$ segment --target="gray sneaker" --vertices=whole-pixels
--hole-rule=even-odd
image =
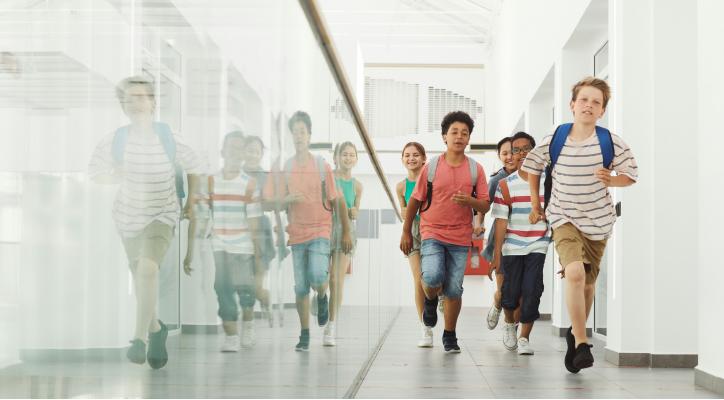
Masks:
[[[157,332],[149,334],[149,342],[147,358],[150,366],[154,369],[159,369],[165,366],[168,360],[168,355],[166,347],[166,342],[168,335],[168,331],[167,327],[160,319],[159,322],[161,329]]]
[[[135,339],[131,341],[130,340],[131,346],[127,351],[126,355],[129,360],[134,363],[139,364],[144,364],[146,361],[146,345],[144,341],[139,339]]]

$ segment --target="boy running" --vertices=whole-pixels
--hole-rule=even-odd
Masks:
[[[530,347],[529,338],[534,322],[540,316],[538,308],[543,290],[543,270],[550,237],[547,223],[543,220],[532,225],[528,220],[531,204],[527,172],[518,170],[500,181],[496,191],[491,213],[495,221],[495,249],[491,269],[498,270],[501,266],[505,276],[502,285],[502,306],[505,316],[503,344],[510,351],[517,349],[519,355],[533,355],[535,351]],[[519,168],[528,153],[535,145],[535,140],[525,132],[518,132],[512,138],[512,155],[516,168]],[[520,305],[519,317],[522,327],[519,340],[517,336],[518,323],[514,314]]]
[[[562,125],[556,130],[561,132],[544,138],[543,142],[529,154],[522,167],[523,172],[528,172],[532,206],[529,220],[532,224],[547,218],[553,230],[553,237],[562,268],[559,273],[566,279],[566,302],[572,325],[567,334],[567,351],[564,362],[567,369],[573,373],[592,366],[594,361],[587,340],[585,326],[593,301],[595,284],[607,240],[610,236],[616,217],[615,209],[608,188],[629,186],[635,183],[638,175],[637,166],[633,155],[627,144],[619,137],[597,127],[595,122],[603,116],[610,97],[609,85],[601,79],[587,77],[573,86],[570,106],[574,119],[573,125]],[[558,158],[553,160],[551,197],[544,211],[539,200],[540,175],[558,153]],[[550,143],[558,143],[554,138],[570,129],[562,146],[554,148]],[[607,153],[613,160],[604,166],[604,158]],[[613,170],[617,175],[611,176]]]
[[[483,168],[464,154],[474,126],[472,118],[464,112],[459,111],[446,114],[441,124],[442,136],[447,148],[446,152],[439,157],[435,157],[422,169],[406,211],[400,247],[405,256],[413,249],[412,225],[421,205],[426,204],[420,213],[421,251],[421,269],[424,294],[423,321],[426,326],[433,327],[437,324],[437,303],[441,293],[445,295],[444,312],[445,326],[442,341],[446,352],[460,353],[455,330],[461,306],[465,265],[471,245],[473,209],[485,214],[489,208],[488,189]],[[431,167],[435,173],[429,174]]]
[[[332,210],[339,215],[342,228],[341,237],[341,250],[347,253],[351,251],[352,245],[347,208],[343,196],[339,196],[332,171],[328,163],[319,157],[315,157],[309,150],[311,135],[311,119],[308,114],[298,110],[290,119],[288,125],[291,132],[295,148],[295,155],[285,163],[284,171],[274,179],[268,180],[264,192],[264,197],[275,202],[277,209],[286,209],[289,222],[287,228],[289,236],[288,244],[292,247],[297,312],[300,320],[301,331],[295,351],[308,351],[310,338],[309,333],[309,296],[310,286],[317,294],[317,318],[319,326],[326,326],[329,316],[327,292],[330,256],[330,239],[332,228]]]

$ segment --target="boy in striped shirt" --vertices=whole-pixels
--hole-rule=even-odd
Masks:
[[[256,239],[251,234],[257,227],[262,214],[259,191],[255,180],[242,170],[242,161],[244,145],[244,136],[239,130],[226,134],[221,153],[224,162],[222,169],[209,180],[209,191],[213,216],[213,242],[215,266],[215,280],[214,287],[218,300],[218,314],[222,321],[226,336],[221,352],[238,352],[240,347],[248,348],[254,346],[254,318],[253,307],[256,301],[255,280],[255,254],[259,247]],[[237,304],[237,297],[242,310],[242,335],[239,339],[237,323],[239,311]]]
[[[129,119],[130,124],[104,137],[96,147],[89,165],[89,175],[95,183],[120,185],[113,207],[113,218],[123,243],[133,278],[136,300],[136,319],[134,336],[126,355],[131,362],[141,364],[148,362],[153,369],[163,368],[168,360],[166,345],[168,330],[165,324],[158,319],[157,311],[159,292],[159,269],[174,237],[178,217],[193,219],[194,200],[199,175],[206,171],[196,152],[169,131],[175,150],[172,157],[165,147],[159,125],[154,120],[156,103],[154,83],[145,77],[135,76],[121,80],[116,89],[116,95],[124,112]],[[182,212],[176,186],[176,164],[180,165],[187,176],[189,197]],[[125,145],[121,146],[116,139],[124,131],[126,135]],[[187,259],[191,257],[192,246],[187,247]]]
[[[612,161],[609,165],[603,165],[604,150],[596,128],[596,122],[603,116],[610,97],[610,89],[607,83],[599,78],[587,77],[573,86],[570,106],[574,120],[552,171],[552,188],[549,203],[544,212],[539,200],[539,189],[540,176],[546,166],[551,164],[550,145],[554,135],[544,138],[542,144],[529,153],[521,169],[530,175],[529,181],[532,203],[532,209],[528,219],[533,223],[547,218],[553,230],[553,237],[562,268],[559,273],[566,279],[566,302],[572,325],[566,336],[568,349],[564,361],[566,367],[572,374],[593,365],[593,357],[586,337],[585,324],[593,303],[595,284],[607,240],[611,235],[616,213],[608,188],[631,186],[638,178],[637,166],[633,155],[627,144],[618,136],[608,133],[603,138],[610,142]]]
[[[519,355],[533,355],[534,353],[528,342],[534,323],[540,316],[538,309],[543,291],[543,270],[548,246],[551,240],[548,226],[545,221],[529,222],[528,218],[531,208],[531,200],[528,182],[529,174],[519,169],[525,157],[535,147],[535,140],[525,132],[518,132],[512,138],[512,152],[513,162],[518,170],[501,180],[496,190],[491,214],[495,221],[495,249],[491,268],[497,269],[502,266],[505,276],[502,287],[502,306],[505,316],[503,345],[510,351],[517,350]],[[520,302],[520,322],[522,326],[519,339],[517,336],[518,325],[515,321],[515,312]]]

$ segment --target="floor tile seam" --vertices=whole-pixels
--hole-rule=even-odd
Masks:
[[[491,386],[487,378],[483,373],[477,363],[471,351],[468,346],[464,346],[463,348],[465,349],[466,353],[470,358],[472,362],[473,365],[480,375],[488,389],[495,397],[495,395]],[[465,345],[465,341],[463,338],[462,340],[461,340]]]

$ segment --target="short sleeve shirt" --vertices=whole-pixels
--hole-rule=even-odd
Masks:
[[[472,238],[472,207],[459,205],[452,201],[452,196],[459,191],[468,195],[472,194],[472,178],[469,165],[470,160],[468,156],[459,166],[453,167],[448,164],[443,153],[439,158],[435,176],[433,182],[432,205],[425,211],[420,213],[420,230],[422,239],[436,239],[445,243],[454,244],[464,246],[470,246]],[[412,197],[424,204],[427,198],[427,180],[429,163],[423,167],[413,192]],[[488,187],[483,168],[478,164],[477,182],[475,182],[477,198],[489,201]]]
[[[301,194],[302,201],[289,205],[287,231],[289,235],[289,245],[304,243],[317,238],[323,238],[330,239],[332,224],[332,214],[329,210],[332,206],[332,202],[337,198],[338,194],[333,173],[328,163],[324,163],[325,174],[326,198],[323,204],[320,174],[319,173],[315,157],[309,157],[306,162],[300,163],[294,158],[289,172],[275,172],[280,180],[280,184],[274,185],[275,179],[268,179],[264,191],[264,198],[271,199],[277,197],[283,197],[290,193]]]

